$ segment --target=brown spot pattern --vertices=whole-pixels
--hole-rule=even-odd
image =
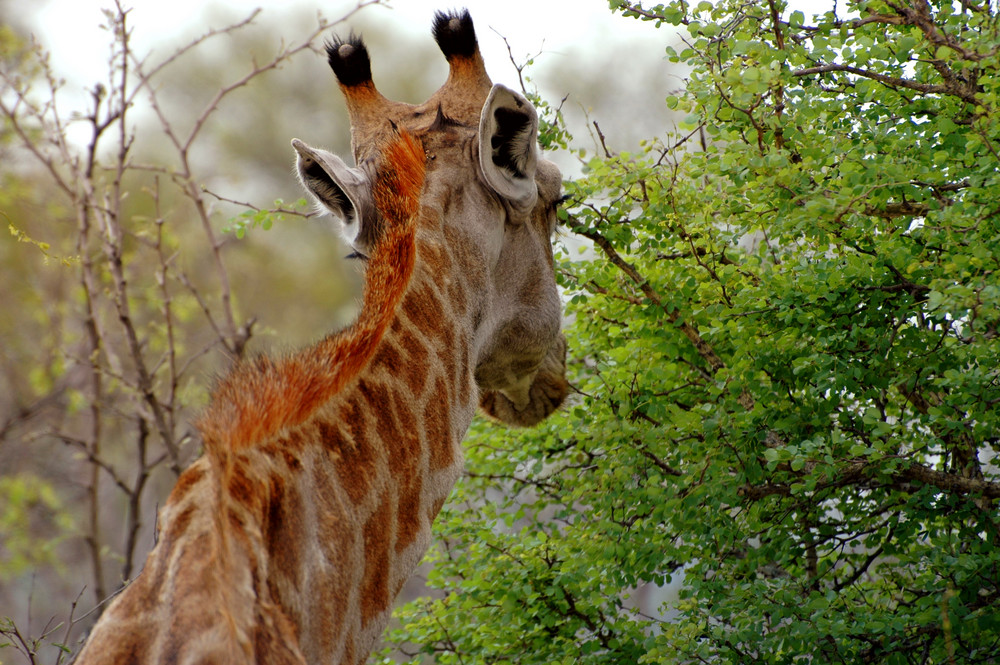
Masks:
[[[421,448],[415,427],[414,426],[395,429],[392,436],[385,439],[386,447],[389,452],[389,466],[390,472],[394,479],[403,479],[416,473],[420,457]],[[397,411],[404,414],[403,418],[409,425],[413,425],[413,417],[408,408],[399,398],[395,401]]]
[[[397,392],[393,394],[393,410],[398,418],[400,425],[390,438],[385,439],[389,456],[389,470],[397,485],[397,532],[396,551],[400,552],[413,542],[421,528],[420,511],[422,484],[420,470],[422,449],[412,408],[405,398]]]
[[[417,423],[412,400],[403,395],[401,391],[393,391],[393,402],[401,430],[405,432],[416,432]]]
[[[170,494],[168,499],[168,503],[180,502],[188,493],[204,476],[205,472],[203,467],[196,466],[192,466],[182,473]]]
[[[408,361],[406,365],[401,367],[396,371],[402,373],[409,389],[414,396],[418,395],[423,391],[428,364],[428,351],[422,342],[414,335],[405,335],[402,339],[402,345],[408,356]]]
[[[434,243],[424,240],[420,240],[417,245],[418,249],[418,260],[428,267],[432,273],[438,275],[445,274],[451,270],[451,261],[447,252],[440,243]]]
[[[283,460],[290,471],[301,471],[302,465],[298,457],[288,450],[283,450],[282,452]]]
[[[415,472],[402,477],[398,488],[397,511],[397,539],[395,545],[396,553],[402,552],[413,543],[421,528],[421,516],[420,512],[422,492],[422,476]]]
[[[377,435],[384,445],[389,445],[400,436],[393,411],[391,393],[382,383],[371,383],[361,379],[358,388],[362,396],[368,404],[369,412],[374,414]]]
[[[404,370],[403,359],[399,351],[390,343],[384,341],[373,358],[372,363],[372,367],[384,369],[390,376],[396,376],[400,372]]]
[[[392,531],[390,521],[390,505],[384,495],[378,507],[366,523],[363,532],[365,557],[362,584],[360,596],[361,604],[361,619],[363,627],[389,607],[389,596],[388,581],[390,565],[390,535]]]
[[[345,437],[332,425],[320,424],[321,433],[324,429],[328,433],[323,436],[324,441],[334,440],[338,444],[339,456],[333,461],[342,486],[353,503],[360,503],[368,493],[374,478],[376,462],[376,452],[369,442],[365,424],[364,414],[358,399],[352,399],[340,410],[340,419],[348,428],[350,437]]]
[[[402,310],[413,326],[428,336],[434,338],[439,336],[444,328],[442,304],[439,298],[427,284],[423,283],[413,287],[402,302]]]
[[[454,452],[452,448],[450,405],[447,385],[440,376],[435,381],[433,390],[424,409],[423,419],[430,456],[430,470],[436,470],[444,468],[452,464],[454,460]]]
[[[248,474],[247,469],[248,466],[246,460],[241,457],[231,461],[232,467],[227,477],[227,489],[231,498],[241,505],[252,510],[255,506],[257,499],[254,483]]]
[[[316,424],[318,439],[325,449],[333,452],[335,458],[341,456],[343,449],[345,446],[344,437],[339,427],[335,424],[325,420],[319,420]]]
[[[277,475],[272,475],[269,480],[270,490],[270,498],[263,527],[266,547],[275,572],[286,577],[295,589],[300,589],[298,572],[301,568],[301,544],[304,527],[302,520],[304,509],[301,496],[295,484],[286,485],[285,480]]]
[[[183,509],[166,527],[166,531],[164,534],[164,539],[171,539],[182,536],[187,530],[197,506],[192,504]]]
[[[295,428],[288,432],[287,436],[281,440],[281,445],[291,450],[300,450],[304,447],[305,440],[299,428]]]

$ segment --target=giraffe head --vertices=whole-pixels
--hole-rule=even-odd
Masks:
[[[374,86],[367,49],[359,37],[327,44],[328,59],[346,99],[350,117],[355,167],[329,152],[293,140],[300,180],[315,200],[338,220],[346,240],[362,259],[385,228],[371,193],[382,151],[401,131],[418,139],[425,153],[426,173],[420,199],[417,262],[438,273],[448,286],[450,311],[434,314],[461,319],[454,323],[469,333],[481,406],[489,415],[513,425],[532,425],[550,414],[566,396],[565,342],[559,330],[561,309],[554,276],[552,246],[562,175],[554,164],[540,157],[537,145],[538,117],[531,103],[519,93],[489,80],[480,54],[471,18],[466,12],[436,15],[432,33],[451,66],[448,81],[421,106],[387,100]]]

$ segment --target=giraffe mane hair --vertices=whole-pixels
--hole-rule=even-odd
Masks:
[[[424,149],[418,139],[402,129],[383,146],[373,186],[373,200],[382,219],[382,231],[374,242],[366,270],[361,311],[352,325],[301,351],[282,357],[260,356],[240,362],[218,384],[208,407],[196,424],[203,437],[207,453],[227,468],[230,451],[251,446],[305,421],[323,404],[340,391],[367,365],[390,324],[409,282],[415,263],[415,233],[425,169]]]

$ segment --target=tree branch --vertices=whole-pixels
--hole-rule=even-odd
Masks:
[[[1000,498],[1000,483],[938,471],[919,463],[911,462],[895,471],[887,473],[876,463],[860,460],[847,463],[837,471],[833,478],[816,484],[817,491],[864,483],[869,487],[896,486],[902,483],[918,482],[952,493],[978,495],[991,500]],[[760,485],[746,484],[738,490],[738,494],[751,500],[760,500],[772,495],[785,496],[792,496],[791,484],[785,483],[769,483]],[[808,476],[818,466],[814,460],[806,463],[801,472],[792,472],[801,477]],[[880,474],[887,476],[891,483],[881,483],[874,477]],[[790,468],[787,464],[782,464],[777,467],[784,471],[791,472]]]
[[[975,94],[966,87],[952,84],[934,84],[922,83],[908,79],[890,76],[844,64],[834,63],[796,70],[790,73],[796,77],[805,77],[824,73],[843,72],[852,74],[880,82],[891,88],[903,88],[927,94],[935,94],[955,96],[970,104],[977,104]]]
[[[723,369],[725,364],[710,345],[702,338],[696,328],[687,321],[682,320],[679,312],[667,307],[658,294],[644,277],[616,251],[609,241],[597,231],[585,228],[577,223],[573,231],[593,241],[614,265],[627,275],[632,282],[638,286],[647,299],[664,311],[668,318],[691,342],[699,355],[709,366],[713,375]],[[739,397],[740,404],[749,411],[753,408],[754,401],[752,396],[744,390]]]

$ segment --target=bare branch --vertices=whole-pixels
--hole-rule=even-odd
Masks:
[[[243,208],[257,212],[264,212],[273,214],[288,215],[309,219],[318,216],[313,212],[306,212],[293,208],[287,208],[282,206],[266,209],[258,207],[248,202],[238,201],[213,192],[204,187],[202,191],[218,201],[233,204]]]

